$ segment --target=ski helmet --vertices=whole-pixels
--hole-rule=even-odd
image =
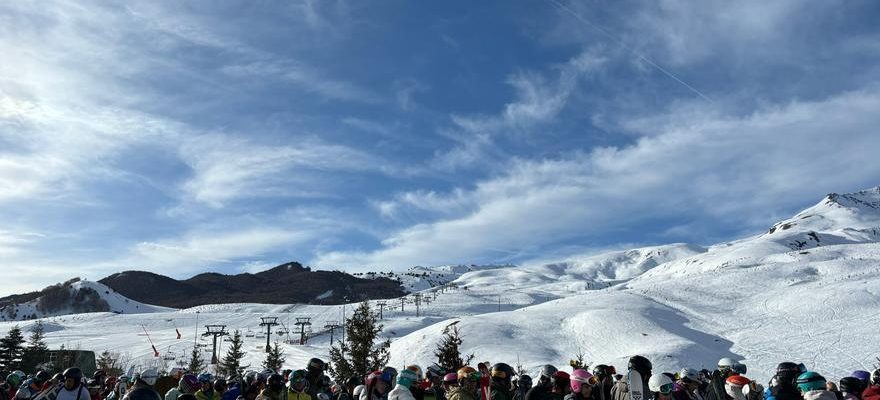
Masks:
[[[7,384],[14,388],[18,388],[21,384],[22,378],[14,372],[7,375],[6,380]]]
[[[200,388],[199,381],[196,375],[190,374],[185,374],[180,380],[178,385],[178,389],[183,393],[195,393]]]
[[[700,377],[699,373],[696,369],[690,368],[683,368],[679,373],[679,379],[686,383],[696,383],[700,381]]]
[[[520,375],[518,378],[517,383],[517,387],[524,390],[527,390],[531,388],[533,384],[532,378],[528,375]]]
[[[424,376],[421,368],[417,365],[410,365],[405,368],[412,371],[416,374],[417,379],[415,380],[420,381],[424,379]]]
[[[443,383],[446,384],[456,384],[458,380],[458,376],[457,373],[449,373],[443,376]]]
[[[570,376],[570,386],[573,393],[581,393],[581,388],[584,384],[591,385],[595,379],[592,374],[582,369],[575,369]]]
[[[796,381],[798,389],[803,393],[805,393],[814,390],[825,390],[826,384],[826,379],[818,373],[814,372],[806,372],[800,375],[799,375]]]
[[[472,367],[466,366],[461,368],[457,371],[457,375],[458,381],[468,380],[477,381],[480,377],[480,373]]]
[[[290,374],[287,384],[289,390],[300,392],[305,392],[309,390],[309,383],[307,377],[308,372],[305,370],[296,370]],[[301,388],[297,388],[298,385],[301,385]]]
[[[197,400],[197,399],[194,394],[188,393],[184,393],[178,396],[178,400]]]
[[[737,362],[733,365],[732,370],[735,372],[741,375],[745,375],[747,372],[747,366],[744,364]]]
[[[553,387],[557,387],[561,388],[565,387],[570,386],[570,375],[566,372],[562,371],[558,371],[553,374],[551,381]]]
[[[275,373],[272,374],[267,377],[267,386],[271,392],[280,392],[284,388],[284,384],[282,375]]]
[[[592,375],[594,376],[599,380],[603,380],[607,377],[614,375],[614,371],[613,368],[603,364],[600,364],[593,367],[592,371]]]
[[[320,359],[318,358],[311,358],[308,363],[307,366],[307,370],[310,371],[319,372],[323,373],[325,367],[325,363]]]
[[[720,359],[718,363],[718,370],[723,371],[729,371],[733,369],[733,367],[736,363],[732,358],[726,357],[721,359]]]
[[[76,367],[72,367],[65,370],[62,374],[64,380],[71,379],[76,383],[74,387],[78,387],[82,382],[83,374],[81,369]]]
[[[550,380],[557,371],[558,371],[556,367],[548,364],[549,365],[544,365],[541,370],[540,377],[540,378]]]
[[[853,394],[860,395],[866,388],[861,380],[855,377],[849,376],[851,377],[845,377],[840,379],[839,383],[839,387],[840,391]]]
[[[426,369],[426,375],[428,379],[441,378],[442,380],[443,374],[444,376],[443,370],[440,366],[435,363],[430,366]]]
[[[646,358],[640,355],[635,355],[630,358],[628,364],[628,370],[634,370],[640,373],[643,377],[651,375],[652,365],[650,361]]]
[[[402,370],[397,378],[397,384],[402,386],[408,388],[415,382],[416,382],[418,378],[417,374],[413,371],[409,369]]]
[[[667,394],[671,393],[674,385],[672,380],[668,376],[664,374],[655,374],[650,376],[648,383],[648,387],[651,392],[658,393]]]
[[[159,376],[157,368],[148,368],[140,373],[139,379],[150,386],[154,386]]]
[[[227,388],[227,381],[224,379],[215,379],[213,383],[213,389],[218,392],[225,392]]]
[[[36,373],[34,377],[34,381],[41,384],[44,383],[50,379],[52,377],[46,372],[41,370]]]
[[[867,371],[861,370],[856,370],[850,375],[862,381],[864,386],[867,388],[867,387],[871,382],[871,373]]]
[[[212,374],[208,373],[200,373],[197,378],[200,383],[210,383],[213,379],[213,378]]]
[[[495,363],[491,368],[491,376],[493,379],[497,378],[505,382],[510,382],[515,373],[512,367],[505,363]]]

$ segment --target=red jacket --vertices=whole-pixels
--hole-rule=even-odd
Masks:
[[[870,385],[862,394],[862,400],[880,400],[880,386],[876,385]]]

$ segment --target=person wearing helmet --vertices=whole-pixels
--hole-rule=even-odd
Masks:
[[[396,380],[398,375],[398,371],[394,367],[387,366],[381,371],[388,377],[388,381],[390,386],[386,392],[385,398],[387,394],[392,389],[393,389],[396,384]]]
[[[675,400],[703,400],[702,394],[700,392],[700,372],[692,368],[683,368],[678,374],[678,381],[676,382],[672,393]]]
[[[287,400],[312,400],[312,397],[309,393],[309,382],[307,378],[308,371],[304,370],[296,370],[289,375],[289,379],[287,383]]]
[[[549,398],[553,387],[552,383],[554,374],[558,371],[555,366],[547,364],[542,367],[537,383],[526,393],[525,400],[545,400]]]
[[[329,387],[325,387],[323,380],[326,365],[323,360],[316,358],[311,358],[308,363],[305,372],[305,378],[308,383],[308,387],[307,392],[312,399],[317,399],[317,394],[321,392],[325,393],[329,392]]]
[[[548,395],[548,398],[552,400],[563,400],[570,392],[570,375],[563,371],[557,371],[553,376],[551,381],[552,387],[551,391]]]
[[[358,376],[354,375],[342,382],[341,381],[340,389],[334,393],[335,397],[334,396],[333,400],[354,400],[353,393],[354,389],[357,387],[362,380]]]
[[[671,378],[667,374],[659,374],[651,375],[647,383],[647,387],[651,394],[654,400],[671,400],[674,384]]]
[[[837,400],[837,396],[833,393],[827,390],[826,385],[827,381],[823,376],[815,372],[809,371],[803,373],[798,376],[796,382],[798,389],[802,395],[804,400]]]
[[[16,393],[15,398],[19,400],[28,400],[39,394],[43,389],[44,385],[50,380],[51,376],[45,371],[38,371],[33,377],[24,381]]]
[[[160,394],[153,388],[158,378],[158,370],[155,368],[148,368],[136,376],[134,383],[122,399],[127,400],[161,400],[162,398]]]
[[[60,387],[57,393],[56,400],[89,400],[91,399],[89,391],[83,386],[83,374],[81,369],[74,367],[66,369],[62,374],[63,380],[63,386]]]
[[[201,388],[194,394],[197,400],[220,400],[221,396],[215,392],[214,387],[214,382],[213,375],[207,373],[203,373],[198,376],[198,378]]]
[[[458,377],[457,373],[453,372],[454,373],[448,373],[444,375],[442,385],[444,392],[444,399],[448,399],[449,392],[458,385]]]
[[[397,383],[395,387],[388,393],[388,400],[416,400],[410,389],[418,380],[418,376],[416,372],[408,368],[401,371],[396,379]]]
[[[164,398],[166,400],[178,400],[179,395],[187,393],[193,394],[200,388],[200,384],[196,375],[190,374],[184,374],[180,379],[177,386],[167,391]]]
[[[512,367],[505,363],[497,363],[492,366],[490,372],[491,379],[490,390],[490,396],[491,400],[513,400],[513,394],[512,379],[515,373]]]
[[[284,393],[285,389],[284,383],[282,374],[272,373],[266,378],[266,383],[265,387],[256,398],[258,400],[282,400],[285,395]],[[263,378],[262,377],[258,377],[258,381]]]
[[[862,384],[865,389],[871,385],[871,373],[867,371],[861,370],[855,370],[851,375],[851,376],[860,380]]]
[[[630,358],[628,362],[628,371],[636,371],[641,377],[643,390],[648,387],[648,381],[651,375],[653,366],[649,360],[643,356],[639,355],[635,355]],[[629,384],[626,379],[621,379],[616,381],[611,390],[611,400],[632,400],[630,392]]]
[[[765,400],[802,400],[801,394],[798,390],[796,382],[798,376],[802,373],[799,365],[792,362],[782,362],[777,365],[775,374],[769,386],[764,393]]]
[[[426,369],[427,386],[424,390],[424,400],[445,400],[445,391],[443,388],[443,380],[444,372],[442,368],[436,364],[433,364]]]
[[[839,383],[839,387],[842,396],[844,400],[862,400],[862,392],[866,389],[860,379],[855,377],[849,376],[840,379]]]
[[[594,366],[591,373],[597,383],[596,384],[595,392],[593,396],[595,400],[612,400],[611,391],[614,385],[614,376],[616,372],[613,366],[609,366],[604,364],[599,364]]]
[[[587,371],[583,369],[575,369],[570,376],[570,385],[571,393],[566,396],[564,400],[590,400],[591,398],[594,385],[598,383],[595,377]]]
[[[513,396],[513,400],[524,400],[527,394],[532,387],[532,379],[530,375],[523,374],[518,377],[515,384],[515,388]]]
[[[17,370],[7,375],[2,388],[3,392],[6,393],[6,399],[14,399],[17,391],[22,384],[26,378],[26,373],[25,375],[23,371]]]
[[[415,400],[425,400],[426,393],[426,389],[430,388],[430,382],[425,380],[421,367],[417,365],[408,365],[405,369],[409,370],[415,373],[416,379],[409,387],[409,389]]]
[[[744,376],[740,375],[732,375],[726,379],[725,384],[725,391],[727,395],[734,400],[746,400],[743,392],[743,388],[752,382]]]
[[[477,400],[477,384],[481,375],[477,370],[469,366],[461,367],[457,372],[457,379],[458,385],[450,388],[447,393],[447,400]]]
[[[365,387],[359,398],[361,400],[382,400],[386,395],[390,389],[392,376],[389,371],[374,371],[369,373],[365,379]]]

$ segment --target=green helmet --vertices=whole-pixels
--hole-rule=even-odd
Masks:
[[[798,376],[796,383],[799,390],[803,393],[815,390],[826,390],[826,379],[818,373],[809,371]]]

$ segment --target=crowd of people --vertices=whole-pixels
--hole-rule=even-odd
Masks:
[[[573,367],[572,372],[562,371],[551,365],[543,366],[536,380],[504,363],[474,367],[465,366],[454,371],[447,371],[435,364],[423,370],[414,364],[399,371],[391,367],[334,381],[326,373],[326,364],[318,358],[311,359],[304,370],[250,371],[231,377],[217,377],[205,372],[193,373],[174,368],[167,376],[160,377],[157,368],[148,368],[132,376],[110,376],[100,370],[87,380],[81,369],[74,367],[53,376],[43,370],[27,376],[22,370],[9,373],[0,388],[0,400],[303,400],[880,400],[880,368],[870,372],[859,370],[835,383],[800,364],[785,362],[779,364],[773,377],[765,386],[748,378],[746,366],[729,358],[720,359],[717,369],[711,371],[686,368],[676,372],[655,372],[650,361],[641,355],[629,358],[626,372],[619,374],[613,366],[599,364],[589,369]]]

